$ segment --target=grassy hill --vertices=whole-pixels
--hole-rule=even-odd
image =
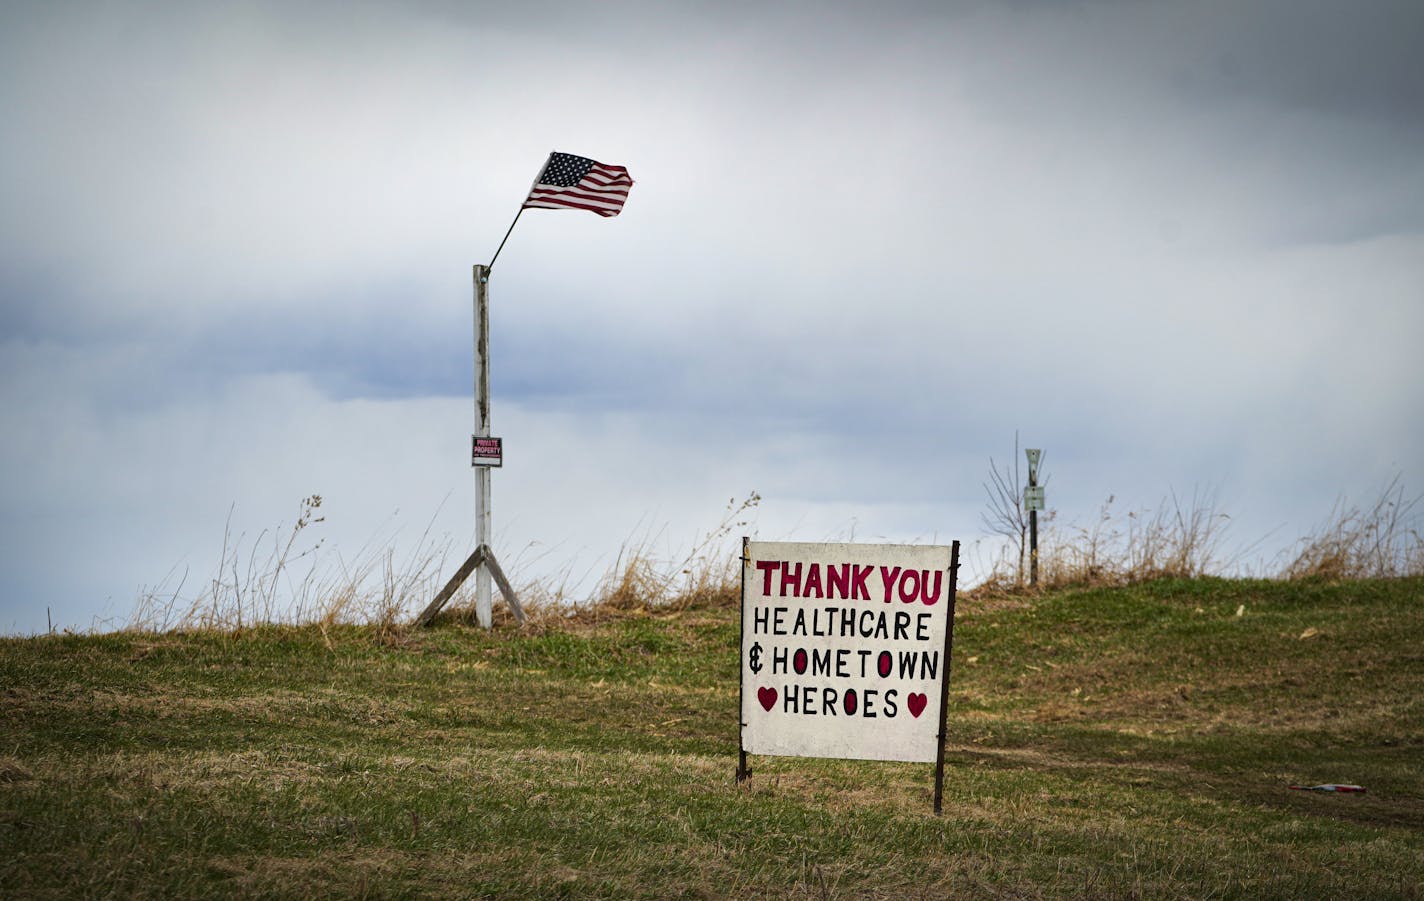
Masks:
[[[623,897],[1120,897],[1420,897],[1424,883],[1424,580],[1278,582],[1204,579],[961,601],[952,664],[945,816],[931,815],[932,766],[755,757],[750,785],[736,786],[737,610],[733,595],[672,608],[594,611],[486,633],[449,616],[433,630],[277,628],[231,633],[66,635],[0,641],[0,897],[287,895]],[[1290,784],[1360,783],[1365,795],[1305,793]]]

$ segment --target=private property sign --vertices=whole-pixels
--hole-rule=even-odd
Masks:
[[[951,644],[958,547],[762,542],[745,541],[742,572],[741,677],[741,776],[746,772],[745,754],[942,762],[942,739]]]
[[[472,435],[472,466],[502,467],[502,438]]]

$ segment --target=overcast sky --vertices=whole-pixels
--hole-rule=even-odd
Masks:
[[[1236,542],[1268,557],[1319,523],[1340,496],[1366,501],[1397,473],[1417,494],[1424,472],[1424,5],[1402,2],[609,3],[6,3],[0,6],[0,467],[0,633],[125,620],[140,590],[188,570],[187,595],[212,578],[229,518],[234,536],[290,526],[305,495],[324,496],[324,552],[349,561],[369,549],[445,541],[461,557],[473,541],[471,264],[487,262],[551,149],[627,166],[637,183],[620,218],[535,209],[521,219],[491,279],[493,432],[506,440],[506,466],[494,474],[495,548],[517,581],[565,570],[601,572],[624,542],[650,533],[674,554],[718,523],[729,499],[762,494],[749,531],[768,539],[980,542],[989,457],[1007,463],[1015,441],[1043,449],[1057,521],[1089,523],[1110,494],[1122,510],[1154,506],[1171,493],[1214,492]]]

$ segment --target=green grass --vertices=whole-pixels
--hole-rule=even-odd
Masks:
[[[59,636],[0,640],[0,897],[166,896],[807,897],[1421,897],[1424,862],[1424,580],[1289,583],[1200,579],[962,603],[955,633],[944,817],[931,815],[931,766],[755,757],[750,785],[736,786],[737,630],[734,605],[626,614],[487,633],[447,619],[435,629],[395,636],[373,629],[268,628],[231,634]],[[1359,782],[1365,796],[1291,792],[1290,783]]]

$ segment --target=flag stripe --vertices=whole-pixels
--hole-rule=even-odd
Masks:
[[[614,186],[606,189],[591,185],[583,181],[579,185],[565,187],[544,185],[539,185],[530,191],[531,195],[542,194],[584,193],[597,196],[601,195],[616,196],[625,199],[630,191],[627,185]]]
[[[549,201],[545,200],[531,200],[525,205],[534,208],[542,208],[551,209],[566,208],[581,209],[614,215],[618,214],[618,209],[604,204],[588,203],[574,200]]]
[[[626,190],[618,192],[591,192],[581,189],[547,190],[542,188],[531,191],[530,198],[551,200],[563,197],[593,201],[602,201],[620,205],[626,200],[627,194]]]
[[[528,208],[561,209],[559,208],[582,209],[610,216],[617,215],[619,211],[606,205],[592,204],[576,201],[564,201],[554,202],[534,200],[524,205]]]
[[[531,201],[524,204],[524,208],[561,209],[581,209],[596,213],[601,216],[610,217],[618,215],[619,210],[612,209],[572,202],[546,203],[546,202]]]
[[[585,194],[531,194],[527,202],[543,202],[543,204],[590,204],[607,209],[618,209],[622,204],[621,199],[604,198]]]
[[[631,185],[632,181],[627,175],[626,170],[617,172],[598,169],[593,169],[584,177],[587,179],[601,182],[606,184],[621,183]]]

